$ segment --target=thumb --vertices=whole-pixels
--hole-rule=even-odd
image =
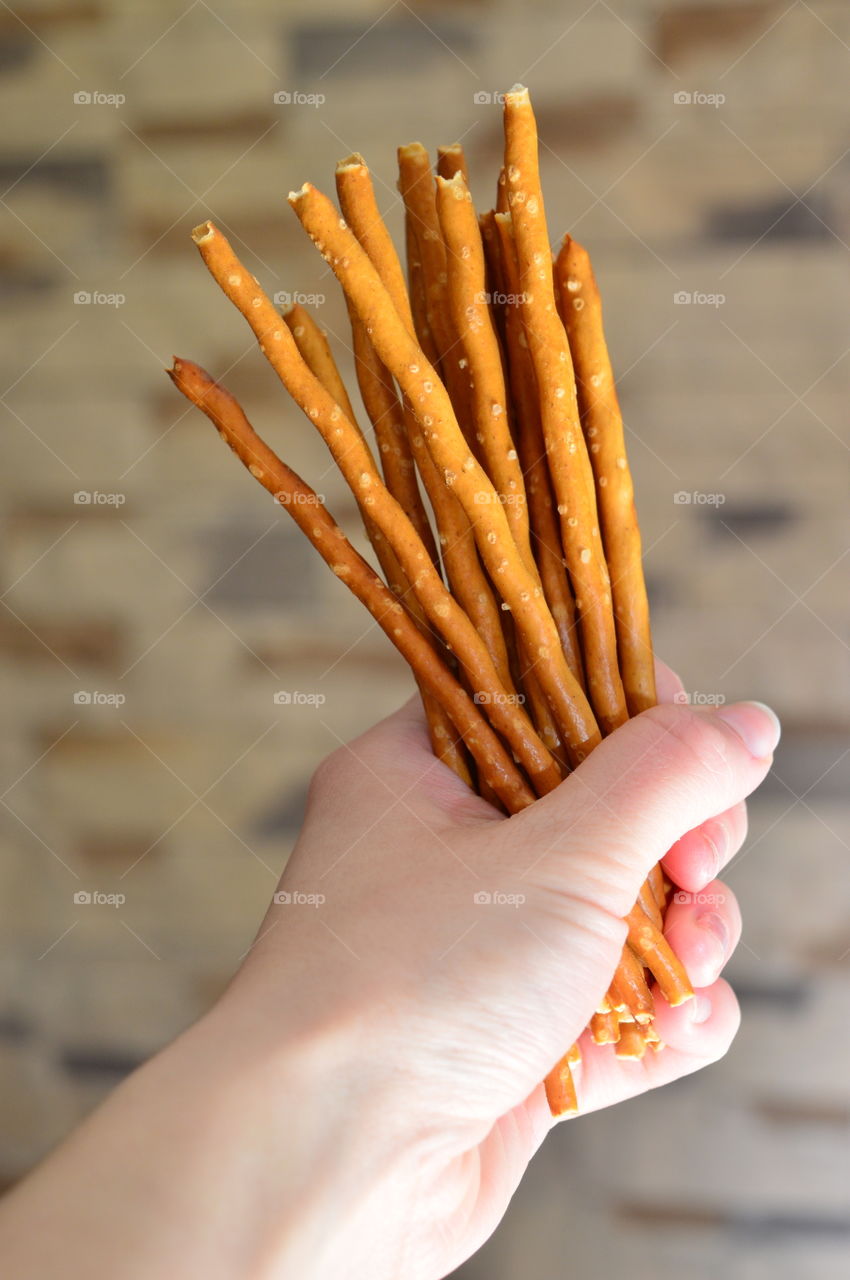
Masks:
[[[524,829],[522,847],[534,850],[534,861],[524,874],[589,900],[621,917],[629,911],[649,870],[682,835],[742,800],[760,784],[768,771],[781,729],[776,715],[761,703],[741,703],[703,712],[684,705],[657,706],[632,719],[608,736],[561,786],[510,821],[518,833]]]

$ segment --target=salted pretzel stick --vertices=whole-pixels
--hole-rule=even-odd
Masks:
[[[462,176],[464,183],[468,185],[469,179],[467,166],[463,148],[460,142],[437,147],[437,172],[440,177],[450,180],[459,172]]]
[[[594,1043],[599,1044],[617,1043],[621,1035],[621,1025],[617,1012],[594,1013],[591,1019],[590,1030]]]
[[[655,925],[659,929],[663,929],[663,916],[650,885],[648,878],[641,887],[638,897],[638,902],[646,915]]]
[[[356,428],[357,423],[346,388],[333,357],[326,336],[309,313],[299,304],[295,304],[283,316],[304,361]],[[428,632],[427,621],[392,548],[369,516],[368,507],[362,506],[361,510],[367,532],[388,585],[411,615],[421,631]],[[456,773],[467,785],[472,786],[472,779],[462,746],[456,743],[452,724],[443,708],[428,691],[420,687],[434,753]],[[386,420],[375,432],[385,465],[396,460],[392,450],[393,441],[386,443],[390,423]],[[424,521],[429,534],[431,527]]]
[[[427,151],[420,143],[412,143],[398,148],[399,185],[421,266],[428,328],[434,340],[439,361],[431,362],[445,383],[459,424],[467,437],[474,436],[469,419],[470,386],[468,372],[462,363],[463,355],[448,315],[446,276],[446,249],[442,239],[435,201],[435,181]]]
[[[586,698],[564,658],[557,629],[534,576],[528,572],[516,548],[505,513],[484,470],[468,450],[445,389],[398,316],[371,263],[330,202],[309,183],[288,198],[301,221],[331,267],[372,335],[376,350],[416,412],[432,456],[456,494],[473,525],[481,557],[490,576],[511,611],[528,652],[540,661],[536,671],[554,714],[572,764],[578,764],[599,741],[599,731]]]
[[[638,902],[625,918],[628,928],[628,944],[637,957],[652,973],[665,1000],[674,1007],[692,998],[694,992],[684,968],[665,937],[653,921],[648,918]]]
[[[551,1114],[557,1116],[578,1112],[578,1103],[572,1069],[573,1064],[568,1053],[545,1077],[545,1091]]]
[[[601,300],[587,251],[567,235],[555,263],[556,290],[574,364],[582,422],[595,480],[597,502],[613,597],[622,678],[630,715],[635,715],[656,703],[657,698],[649,610],[641,554],[641,539],[634,501],[633,483],[628,465],[622,417],[603,328]]]
[[[173,369],[166,371],[180,391],[207,414],[224,440],[253,475],[289,513],[335,573],[364,604],[430,694],[440,702],[477,763],[480,778],[486,779],[508,811],[515,812],[533,802],[534,796],[501,743],[470,698],[367,562],[355,551],[313,490],[277,457],[253,429],[237,401],[196,364],[175,357]]]
[[[492,725],[504,735],[540,795],[558,784],[558,768],[522,709],[508,698],[485,646],[466,614],[446,589],[415,530],[383,482],[359,434],[301,359],[291,334],[256,280],[237,258],[225,236],[209,221],[194,229],[193,238],[212,276],[252,327],[262,351],[292,397],[319,430],[352,491],[363,492],[374,522],[391,544],[432,626],[439,632],[462,665],[474,689],[487,697],[487,712]],[[368,263],[356,240],[346,228],[347,244]],[[374,276],[383,300],[387,295]],[[376,340],[376,349],[390,368]],[[404,333],[404,326],[391,307]]]
[[[440,564],[433,532],[422,502],[401,409],[391,379],[378,358],[361,322],[351,313],[352,342],[358,384],[367,414],[373,427],[379,458],[387,487],[405,511],[426,547],[433,562]]]
[[[619,1059],[639,1060],[644,1057],[646,1049],[646,1040],[643,1027],[634,1022],[624,1022],[620,1024],[618,1040],[615,1046],[615,1054]]]
[[[509,197],[505,166],[503,165],[500,169],[497,185],[496,208],[496,213],[505,213],[509,212]]]
[[[656,864],[649,873],[648,882],[656,902],[662,914],[666,909],[667,903],[667,890],[665,884],[664,874],[660,864]]]
[[[510,409],[498,339],[491,315],[487,290],[485,262],[480,230],[470,193],[460,173],[450,181],[438,177],[436,181],[436,199],[439,222],[446,249],[448,306],[467,362],[471,380],[471,404],[477,440],[481,447],[483,464],[499,497],[503,501],[514,541],[529,571],[537,578],[538,573],[531,549],[524,479],[511,432]]]
[[[444,565],[452,591],[484,640],[507,692],[512,693],[507,655],[502,637],[498,606],[480,564],[469,519],[438,472],[408,404],[402,404],[402,428],[435,515]],[[353,156],[337,165],[336,184],[343,213],[374,266],[411,336],[415,334],[414,321],[404,282],[404,276],[396,251],[378,209],[368,168],[360,157]],[[391,378],[379,360],[363,324],[349,302],[349,310],[357,354],[362,355],[364,363],[358,363],[358,377],[363,377],[360,390],[377,434],[384,418],[397,422],[398,404]],[[387,484],[393,494],[407,510],[402,494],[396,492],[388,474]],[[423,508],[422,514],[430,539],[431,531]],[[414,513],[408,512],[418,531],[419,522]]]
[[[654,1015],[654,1002],[645,978],[643,962],[638,959],[627,944],[623,949],[620,962],[612,980],[609,993],[610,1000],[617,1008],[627,1010],[638,1024],[644,1025],[651,1022]]]
[[[505,95],[505,167],[521,283],[526,336],[535,369],[546,450],[561,523],[561,536],[578,610],[590,700],[604,733],[610,732],[628,717],[620,674],[608,571],[598,525],[593,477],[579,418],[568,340],[555,305],[551,259],[538,166],[536,125],[526,89],[519,86]]]
[[[514,412],[516,442],[525,479],[530,525],[533,535],[533,546],[545,595],[558,629],[564,654],[576,679],[585,688],[583,664],[579,646],[575,603],[566,572],[558,522],[547,463],[534,370],[525,335],[522,313],[518,301],[505,305],[505,330]],[[516,299],[521,295],[510,214],[495,214],[493,224],[500,250],[498,261],[501,265],[500,286],[506,297]]]

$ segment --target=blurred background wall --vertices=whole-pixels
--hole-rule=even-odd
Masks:
[[[284,199],[307,178],[332,191],[334,162],[354,149],[366,153],[393,233],[402,227],[393,166],[397,143],[464,141],[477,202],[490,206],[501,145],[498,93],[520,79],[533,89],[552,239],[572,230],[594,254],[629,431],[659,649],[696,696],[764,698],[782,714],[786,729],[774,772],[752,805],[752,836],[728,875],[742,902],[747,930],[732,969],[745,1013],[741,1035],[723,1064],[655,1095],[561,1127],[544,1147],[494,1240],[461,1271],[467,1280],[589,1275],[824,1278],[846,1274],[848,1231],[848,909],[847,450],[850,7],[842,0],[627,0],[533,3],[342,0],[19,1],[0,10],[3,338],[2,817],[0,988],[0,1176],[12,1183],[119,1079],[209,1006],[246,950],[298,829],[306,783],[319,758],[401,702],[411,681],[385,640],[162,373],[173,352],[199,359],[239,394],[257,425],[311,481],[362,546],[353,509],[320,444],[267,370],[242,321],[209,280],[188,235],[199,220],[216,218],[269,292],[307,293],[353,387],[343,304]],[[274,703],[279,690],[322,695],[322,705]],[[78,899],[123,894],[120,906]]]

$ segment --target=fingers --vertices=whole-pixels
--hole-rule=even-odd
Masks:
[[[707,987],[716,981],[740,940],[741,932],[741,916],[735,896],[723,882],[714,880],[698,893],[679,891],[673,894],[666,913],[664,932],[674,950],[684,965],[693,987]]]
[[[701,890],[718,875],[743,845],[748,829],[747,807],[743,800],[729,809],[682,836],[665,855],[661,863],[670,879],[682,889],[694,893]]]
[[[649,1049],[641,1061],[618,1059],[612,1045],[595,1045],[587,1031],[581,1037],[582,1064],[577,1073],[577,1086],[580,1114],[612,1105],[683,1077],[722,1058],[730,1047],[740,1023],[740,1012],[733,990],[721,979],[698,991],[694,999],[672,1009],[655,990],[656,1016],[654,1026],[664,1042],[664,1049],[657,1053]]]
[[[683,835],[735,806],[759,784],[767,773],[780,730],[774,713],[756,703],[741,703],[701,712],[683,705],[654,707],[629,721],[604,740],[559,788],[511,821],[513,840],[524,830],[529,838],[516,844],[534,852],[534,867],[552,888],[561,885],[619,915],[626,915],[647,872]]]

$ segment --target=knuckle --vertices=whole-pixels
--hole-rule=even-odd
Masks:
[[[313,774],[308,787],[308,802],[320,801],[330,793],[338,790],[345,780],[348,764],[348,753],[339,747],[320,761]]]
[[[729,738],[710,716],[688,708],[665,705],[649,709],[638,718],[650,724],[655,737],[655,744],[659,752],[671,755],[671,763],[681,763],[683,755],[702,774],[712,775],[722,783],[732,781],[734,766],[731,758]]]

